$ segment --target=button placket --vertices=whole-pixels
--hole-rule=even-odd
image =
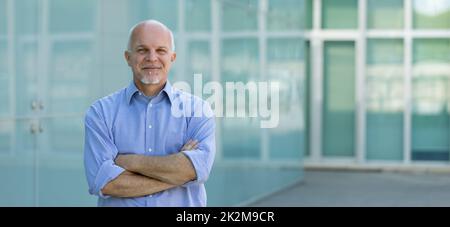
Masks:
[[[152,134],[151,131],[152,128],[151,119],[152,112],[151,109],[153,105],[151,104],[151,100],[150,103],[149,103],[147,108],[148,116],[148,127],[149,133],[147,134]],[[152,152],[153,151],[151,147],[149,147],[148,147],[147,151],[150,152]],[[152,144],[152,142],[150,141],[147,143],[151,146]]]

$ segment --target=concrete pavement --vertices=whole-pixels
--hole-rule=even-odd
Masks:
[[[280,206],[312,207],[317,206],[333,206],[356,207],[360,206],[369,207],[374,207],[385,206],[389,207],[410,206],[416,207],[427,206],[450,206],[450,173],[408,172],[357,171],[319,170],[306,170],[304,180],[300,182],[253,203],[247,206],[265,206],[269,207]]]

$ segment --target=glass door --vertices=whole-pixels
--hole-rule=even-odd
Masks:
[[[99,92],[99,77],[95,77],[94,65],[96,61],[96,23],[95,19],[97,1],[41,0],[0,0],[0,100],[2,104],[0,108],[0,181],[4,183],[0,189],[0,206],[80,206],[95,205],[95,197],[89,195],[84,173],[83,156],[83,117],[86,109],[98,95],[94,91]]]
[[[41,107],[39,115],[39,123],[42,128],[37,139],[37,165],[38,177],[37,198],[39,206],[80,206],[95,205],[95,197],[90,195],[85,177],[83,158],[84,132],[84,113],[97,96],[99,77],[94,68],[97,58],[96,51],[96,27],[97,1],[87,0],[78,1],[62,0],[42,0],[42,8],[47,12],[42,21],[42,50],[43,68],[39,77],[40,82],[39,89],[41,100]]]
[[[324,157],[354,157],[355,151],[355,46],[353,41],[326,41],[324,44],[323,88],[324,96],[322,119],[322,145]]]
[[[0,188],[0,206],[37,206],[36,193],[37,182],[36,161],[36,136],[39,132],[39,125],[37,115],[39,104],[36,98],[38,94],[39,48],[39,29],[38,25],[39,5],[37,0],[28,1],[22,0],[13,1],[9,0],[0,0],[0,128],[0,180],[3,184]]]

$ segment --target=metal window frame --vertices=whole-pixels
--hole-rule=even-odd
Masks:
[[[381,29],[367,29],[367,6],[367,0],[359,0],[357,9],[359,23],[357,29],[345,30],[321,29],[322,11],[322,0],[311,0],[313,9],[313,28],[305,33],[305,40],[309,40],[311,44],[311,85],[310,114],[311,118],[310,155],[304,159],[307,166],[320,165],[318,166],[334,165],[377,166],[403,166],[418,165],[435,166],[450,162],[424,161],[411,161],[411,142],[412,125],[411,117],[412,105],[412,56],[413,40],[417,38],[450,38],[450,31],[447,29],[432,29],[428,30],[418,29],[413,29],[412,25],[413,17],[413,0],[403,0],[404,22],[404,28],[395,30]],[[403,136],[403,160],[399,161],[379,160],[366,160],[366,101],[365,99],[366,87],[365,83],[367,40],[371,38],[398,39],[403,40],[404,44],[403,62],[404,76],[403,81],[404,91]],[[355,157],[346,159],[344,158],[332,158],[328,157],[324,158],[321,151],[322,131],[322,121],[321,117],[322,113],[323,95],[322,87],[323,81],[323,51],[324,41],[354,41],[356,54],[356,80],[355,84],[356,98],[356,135]]]

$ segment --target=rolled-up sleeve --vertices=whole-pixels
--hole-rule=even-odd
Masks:
[[[196,179],[185,184],[182,186],[188,186],[192,184],[201,184],[205,182],[208,178],[212,168],[214,161],[215,154],[216,150],[215,141],[215,121],[214,117],[193,117],[188,128],[188,139],[198,140],[198,148],[194,150],[190,150],[182,151],[190,160],[195,170],[196,174]]]
[[[85,137],[84,158],[85,172],[89,188],[89,193],[104,198],[110,197],[103,195],[101,191],[106,184],[120,175],[125,170],[114,163],[114,160],[118,153],[118,151],[112,139],[105,121],[99,107],[94,104],[86,113],[85,120]]]

